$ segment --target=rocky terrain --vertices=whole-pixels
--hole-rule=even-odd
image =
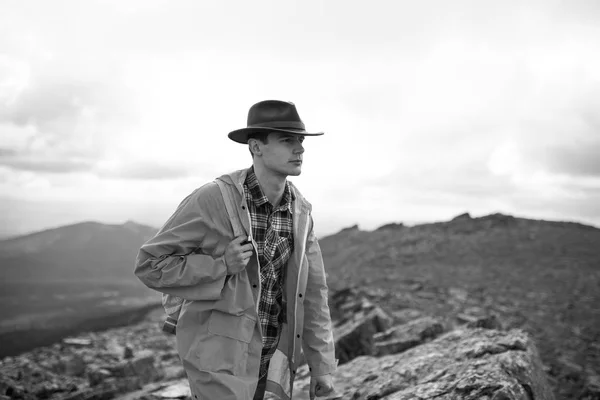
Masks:
[[[479,218],[464,214],[451,221],[410,227],[399,224],[388,224],[374,231],[362,231],[355,226],[320,240],[331,289],[332,315],[335,321],[336,352],[341,364],[335,377],[338,390],[344,399],[600,399],[600,229],[578,224],[529,220],[497,214]],[[127,327],[73,336],[51,346],[38,348],[14,357],[3,357],[0,366],[0,397],[28,399],[149,399],[186,398],[189,392],[172,337],[162,333],[159,328],[163,315],[160,308],[141,322]],[[298,371],[294,398],[307,399],[309,380],[305,366]]]
[[[321,246],[332,286],[339,289],[351,285],[384,289],[398,293],[406,291],[401,282],[410,282],[423,288],[420,296],[432,296],[421,300],[421,310],[438,317],[459,318],[466,312],[494,314],[502,320],[505,327],[522,329],[534,338],[558,399],[578,399],[600,370],[600,229],[576,223],[533,220],[497,214],[476,218],[464,213],[450,221],[412,226],[389,224],[372,231],[363,231],[354,226],[321,240]],[[392,310],[405,305],[402,301],[392,297],[383,301]]]
[[[390,292],[384,290],[349,288],[332,293],[330,301],[335,322],[336,356],[341,361],[335,377],[337,390],[343,399],[522,399],[553,399],[549,367],[542,362],[536,345],[529,334],[519,329],[505,329],[503,322],[497,315],[485,313],[470,300],[468,294],[456,289],[444,292],[408,282],[398,284],[398,291]],[[175,338],[160,331],[163,313],[159,308],[137,325],[67,338],[52,346],[40,348],[18,356],[4,358],[0,365],[0,398],[27,399],[97,400],[114,398],[124,400],[189,399],[189,390],[181,364],[175,350]],[[435,298],[453,304],[462,311],[454,318],[442,318],[428,315],[423,311],[425,304]],[[298,370],[294,394],[296,399],[308,399],[309,370],[304,366]],[[599,376],[588,376],[585,389],[571,398],[595,399],[600,397]],[[389,309],[390,298],[398,300],[404,306]]]

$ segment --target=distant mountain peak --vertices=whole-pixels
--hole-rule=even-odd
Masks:
[[[465,212],[453,218],[451,221],[452,221],[471,220],[472,218],[470,214],[471,213]]]
[[[347,232],[358,231],[360,230],[358,224],[357,224],[350,226],[342,229],[341,228],[340,233],[343,232]]]
[[[500,213],[493,213],[478,218],[481,219],[487,219],[506,220],[511,220],[516,218],[512,215]]]
[[[27,260],[21,260],[21,264],[26,268],[43,267],[41,265],[72,266],[74,271],[87,271],[88,267],[82,265],[88,263],[93,271],[103,270],[97,264],[125,264],[130,263],[136,251],[144,242],[155,234],[157,229],[131,221],[121,224],[108,224],[92,221],[86,221],[55,228],[48,229],[5,240],[0,240],[0,259],[14,259],[14,265],[19,264],[18,260],[23,257],[32,257]],[[119,251],[129,255],[121,261],[115,261],[119,255]]]
[[[128,220],[123,224],[121,225],[124,227],[138,226],[142,225],[132,220]]]
[[[394,230],[405,228],[405,225],[402,223],[387,223],[389,224],[385,224],[377,228],[376,231],[380,231],[389,230],[393,231]]]

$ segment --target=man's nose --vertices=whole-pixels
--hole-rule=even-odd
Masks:
[[[299,141],[294,150],[295,153],[299,154],[303,154],[304,152],[304,148],[302,144]]]

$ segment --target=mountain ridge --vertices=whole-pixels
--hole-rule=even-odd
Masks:
[[[362,230],[358,223],[341,228],[338,232],[324,236],[323,237],[331,236],[346,231],[357,230],[365,232],[373,232],[383,229],[402,228],[402,227],[409,228],[452,223],[450,222],[469,220],[474,221],[508,217],[513,219],[525,221],[533,223],[537,222],[570,226],[577,226],[586,229],[595,229],[600,230],[600,226],[595,225],[578,221],[566,220],[559,220],[535,218],[520,216],[497,212],[474,217],[468,211],[446,220],[434,221],[428,222],[424,221],[420,221],[417,223],[408,223],[400,221],[394,222],[389,222],[379,226],[371,230]]]
[[[18,281],[22,279],[40,281],[53,278],[59,275],[66,280],[89,278],[99,278],[114,273],[116,277],[133,280],[132,268],[124,268],[124,263],[132,266],[139,247],[157,232],[155,228],[128,221],[124,224],[107,224],[91,221],[78,223],[45,230],[5,240],[0,241],[0,274],[5,281]]]
[[[400,221],[386,223],[371,230],[362,230],[359,223],[340,228],[337,232],[321,236],[323,238],[335,235],[344,231],[351,230],[358,230],[364,232],[372,232],[387,228],[400,227],[404,227],[411,228],[421,226],[444,224],[463,219],[474,220],[482,220],[499,217],[507,217],[532,222],[543,222],[553,224],[577,226],[586,229],[595,229],[600,230],[600,227],[593,224],[572,220],[534,218],[530,217],[513,215],[500,212],[496,212],[475,217],[469,212],[465,212],[447,220],[431,221],[421,221],[414,223],[408,223]],[[70,227],[85,226],[93,226],[124,227],[132,229],[141,228],[157,232],[158,228],[132,220],[128,220],[123,223],[107,223],[94,220],[86,220],[78,222],[51,227],[20,234],[10,234],[0,237],[0,243],[26,238]],[[0,246],[0,256],[2,250]]]

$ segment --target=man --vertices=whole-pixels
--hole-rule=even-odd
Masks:
[[[210,400],[262,400],[266,390],[284,399],[291,399],[296,368],[306,360],[311,372],[310,398],[334,392],[331,373],[336,369],[332,328],[327,297],[328,291],[320,248],[313,230],[311,206],[286,177],[300,175],[304,152],[303,141],[306,136],[318,136],[324,133],[308,133],[293,103],[270,100],[256,103],[249,110],[247,127],[230,132],[228,136],[233,141],[248,145],[253,161],[253,167],[222,176],[196,190],[186,198],[156,235],[141,247],[136,262],[135,275],[146,285],[171,297],[183,299],[176,322],[177,347],[189,380],[193,399]]]

